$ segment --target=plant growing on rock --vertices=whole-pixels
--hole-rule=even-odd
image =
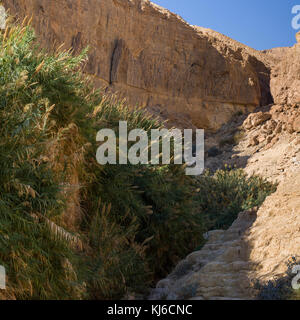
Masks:
[[[202,216],[204,220],[204,224],[208,230],[219,229],[227,229],[237,217],[239,213],[254,207],[259,207],[264,201],[266,197],[276,191],[277,186],[260,177],[255,175],[248,177],[242,169],[232,169],[226,166],[225,170],[219,170],[212,174],[208,171],[198,179],[195,188],[197,188],[197,193],[195,197],[199,212]]]

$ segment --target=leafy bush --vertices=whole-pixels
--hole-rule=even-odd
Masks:
[[[195,185],[197,189],[197,194],[195,198],[198,208],[204,220],[204,224],[208,230],[219,229],[227,229],[237,217],[238,213],[251,208],[260,206],[264,201],[267,196],[276,191],[276,185],[273,184],[260,177],[255,175],[248,177],[242,169],[234,169],[228,168],[224,170],[219,170],[212,174],[208,171],[199,179]]]
[[[131,292],[143,292],[149,283],[150,276],[145,259],[144,247],[135,243],[135,237],[138,225],[133,221],[125,227],[120,224],[115,223],[111,216],[111,205],[102,205],[99,200],[99,208],[89,223],[88,243],[91,249],[90,255],[82,258],[81,263],[85,263],[87,285],[90,298],[97,299],[108,299],[119,298]],[[126,221],[126,214],[119,218]]]
[[[183,167],[172,165],[161,166],[145,165],[113,165],[99,166],[95,161],[94,150],[90,155],[86,171],[92,179],[84,192],[88,193],[82,198],[86,198],[86,212],[95,212],[95,205],[100,197],[108,203],[112,204],[111,217],[111,222],[127,229],[133,222],[137,227],[134,240],[141,246],[146,245],[145,254],[148,266],[156,279],[167,274],[178,260],[190,252],[202,242],[202,232],[201,217],[195,211],[193,197],[192,180],[186,176]],[[131,112],[121,103],[112,104],[108,101],[103,103],[94,116],[98,129],[107,128],[114,128],[118,137],[118,130],[119,120],[128,121],[128,130],[135,128],[142,128],[149,131],[160,126],[157,122],[144,115],[141,111]]]

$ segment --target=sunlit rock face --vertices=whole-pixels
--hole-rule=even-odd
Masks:
[[[93,76],[97,85],[104,87],[107,92],[116,92],[132,105],[146,106],[156,114],[184,127],[189,123],[200,128],[217,129],[237,112],[246,112],[268,101],[268,68],[256,56],[256,51],[249,48],[217,33],[204,32],[203,29],[189,25],[178,16],[148,1],[143,0],[72,0],[26,0],[4,0],[4,5],[14,14],[21,17],[33,15],[33,23],[40,41],[44,47],[51,48],[54,41],[58,44],[65,43],[66,48],[72,47],[76,53],[88,45],[90,46],[89,59],[85,71]]]
[[[300,31],[296,35],[296,39],[297,43],[293,47],[289,48],[284,48],[284,54],[281,54],[278,63],[272,70],[271,83],[271,91],[275,102],[279,104],[291,104],[300,103]]]

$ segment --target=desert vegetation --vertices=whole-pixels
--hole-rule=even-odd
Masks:
[[[15,299],[119,299],[134,293],[143,295],[156,281],[166,275],[180,259],[204,244],[203,233],[211,229],[229,227],[240,211],[259,205],[277,187],[258,177],[248,177],[240,170],[228,169],[196,178],[186,177],[184,166],[166,165],[157,166],[145,165],[98,165],[95,155],[97,146],[95,139],[97,131],[103,128],[118,129],[118,121],[127,120],[129,128],[142,128],[148,131],[163,125],[159,121],[147,116],[143,110],[133,110],[114,98],[108,98],[99,90],[94,90],[92,82],[80,71],[87,59],[87,50],[78,55],[59,49],[51,54],[41,50],[35,39],[34,32],[27,22],[21,24],[8,26],[0,35],[0,251],[0,264],[6,268],[8,277],[8,288],[0,292],[0,297]]]
[[[225,166],[224,170],[218,170],[213,174],[208,171],[200,178],[200,183],[197,184],[198,188],[195,198],[206,227],[210,230],[229,228],[237,217],[238,213],[255,207],[259,207],[264,201],[267,196],[276,191],[276,184],[271,183],[260,177],[255,175],[248,177],[242,169],[236,169],[226,165]]]

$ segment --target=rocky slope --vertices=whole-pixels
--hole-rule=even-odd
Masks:
[[[173,272],[165,279],[160,281],[150,295],[150,299],[191,299],[200,300],[207,299],[211,300],[222,299],[251,299],[256,297],[257,291],[253,285],[257,281],[264,283],[284,276],[287,270],[287,263],[294,257],[300,257],[300,115],[299,76],[300,42],[299,33],[295,36],[298,43],[291,48],[281,48],[265,51],[266,55],[270,57],[271,79],[271,92],[277,104],[263,107],[258,109],[247,117],[242,115],[234,117],[232,121],[222,127],[216,134],[208,135],[206,145],[208,149],[206,163],[207,168],[214,170],[227,165],[245,168],[246,172],[258,174],[279,183],[277,191],[266,200],[260,209],[241,213],[238,218],[228,230],[219,230],[208,232],[208,243],[199,251],[191,254],[177,266]]]
[[[269,88],[275,103],[258,109],[246,117],[242,115],[234,117],[232,121],[223,126],[216,134],[208,135],[206,141],[207,153],[206,166],[213,170],[221,168],[225,165],[242,167],[250,174],[254,173],[265,177],[274,182],[280,183],[276,192],[267,198],[261,208],[248,212],[242,212],[238,218],[228,230],[218,230],[209,232],[207,244],[199,251],[191,254],[177,266],[173,272],[165,279],[160,281],[150,295],[150,299],[191,299],[200,300],[207,299],[211,300],[222,299],[254,299],[257,293],[254,284],[258,279],[261,283],[283,277],[287,270],[287,264],[293,257],[300,257],[300,115],[299,77],[300,47],[300,33],[296,35],[297,43],[291,48],[278,48],[264,51],[260,59],[271,71]],[[201,32],[208,32],[214,35],[217,42],[220,35],[210,30],[200,28]],[[236,45],[230,38],[227,43]]]
[[[263,105],[271,102],[268,86],[271,69],[261,61],[267,56],[217,33],[206,32],[202,29],[189,25],[178,16],[146,0],[78,0],[74,1],[62,0],[49,1],[45,0],[3,0],[4,5],[14,14],[20,17],[33,15],[33,24],[43,47],[52,48],[54,41],[58,44],[65,43],[66,48],[72,47],[76,53],[89,44],[90,50],[86,71],[94,77],[96,83],[111,92],[117,92],[121,97],[125,97],[131,105],[141,105],[178,126],[185,127],[195,126],[201,128],[217,129],[229,120],[234,113],[250,111],[259,105]]]
[[[299,75],[300,43],[299,32],[296,36],[298,42],[293,48],[280,48],[266,51],[267,55],[273,58],[269,61],[278,62],[271,66],[271,88],[274,99],[279,104],[272,104],[256,110],[247,116],[240,115],[235,117],[215,134],[208,135],[206,143],[208,151],[205,165],[213,171],[226,165],[244,168],[250,174],[258,174],[280,184],[277,191],[266,199],[261,208],[248,212],[243,212],[229,229],[212,231],[208,233],[208,241],[202,250],[193,253],[183,260],[167,278],[159,282],[151,294],[150,299],[194,299],[198,300],[207,299],[254,299],[257,293],[253,284],[258,280],[262,283],[283,277],[287,270],[287,264],[293,257],[300,257],[300,122]]]
[[[246,118],[242,116],[236,117],[235,121],[226,125],[216,134],[207,138],[209,143],[218,149],[218,155],[206,158],[206,165],[213,170],[226,165],[242,167],[250,174],[255,173],[279,183],[277,191],[266,199],[261,208],[241,213],[238,218],[228,230],[217,230],[208,233],[208,241],[202,250],[193,253],[183,260],[167,278],[159,282],[149,299],[212,299],[253,299],[257,293],[253,285],[258,280],[264,283],[284,276],[287,269],[287,264],[291,258],[300,256],[300,122],[300,104],[292,105],[273,105],[251,114]],[[233,146],[234,137],[239,138]],[[235,128],[241,130],[238,134]]]
[[[299,256],[300,238],[300,217],[299,213],[300,203],[300,171],[298,166],[297,174],[292,175],[281,184],[276,193],[269,197],[258,211],[244,211],[227,231],[213,231],[209,233],[209,240],[202,250],[193,253],[180,263],[169,277],[159,282],[156,289],[152,293],[150,299],[182,299],[205,300],[250,299],[254,298],[257,292],[254,288],[255,281],[259,280],[263,282],[284,276],[287,268],[286,264],[292,257]]]

